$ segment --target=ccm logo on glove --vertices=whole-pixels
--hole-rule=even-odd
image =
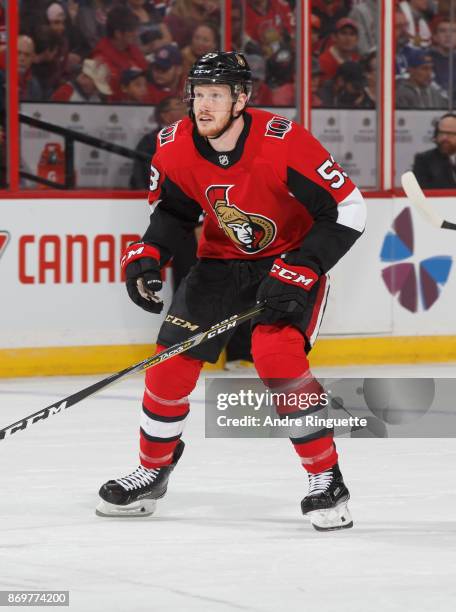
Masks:
[[[288,284],[299,287],[308,291],[317,281],[319,277],[318,274],[308,267],[302,266],[294,266],[287,263],[280,259],[276,259],[269,273],[269,276]]]
[[[121,269],[123,270],[132,262],[138,259],[145,257],[150,257],[157,260],[159,263],[160,259],[160,254],[158,250],[154,247],[144,243],[132,243],[126,250],[121,260]]]

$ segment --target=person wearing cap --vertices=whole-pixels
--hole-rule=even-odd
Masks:
[[[180,84],[182,69],[182,56],[180,51],[176,45],[170,44],[162,47],[155,53],[149,66],[148,72],[149,80],[149,102],[154,105],[166,97],[178,95],[182,95]]]
[[[330,38],[336,29],[336,23],[341,19],[347,16],[353,3],[352,0],[312,0],[312,13],[316,15],[320,18],[320,38],[323,40]]]
[[[145,71],[142,70],[136,67],[132,67],[122,72],[120,81],[123,97],[121,101],[124,103],[137,104],[144,104],[149,101],[148,90],[148,84]]]
[[[68,12],[68,7],[62,2],[53,0],[49,0],[45,14],[47,22],[51,29],[58,37],[60,42],[59,47],[59,60],[62,73],[64,77],[69,75],[74,67],[82,64],[82,59],[90,53],[91,48],[85,35],[81,29],[73,23]]]
[[[120,83],[122,72],[134,66],[138,67],[142,70],[146,70],[147,62],[142,52],[136,44],[136,38],[138,27],[138,19],[127,6],[114,6],[108,13],[106,25],[106,36],[99,41],[92,54],[93,58],[108,66],[110,74],[109,83],[113,92],[111,102],[121,101],[123,96]]]
[[[408,56],[408,67],[409,77],[398,81],[396,87],[396,107],[404,109],[432,109],[447,108],[449,99],[433,79],[433,65],[432,58],[428,51],[421,49],[414,49]]]
[[[358,42],[358,26],[356,22],[348,18],[342,18],[336,23],[335,32],[333,38],[333,44],[321,54],[319,60],[323,78],[328,79],[334,78],[339,66],[348,61],[357,62],[360,58],[357,50]]]
[[[108,72],[106,66],[90,59],[85,59],[82,65],[76,70],[73,78],[62,85],[53,93],[51,100],[55,102],[74,102],[97,103],[101,102],[111,95],[112,91],[108,82]]]

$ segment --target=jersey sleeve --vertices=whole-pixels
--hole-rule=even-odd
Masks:
[[[292,131],[288,150],[286,174],[286,180],[289,191],[307,210],[314,222],[304,239],[300,249],[300,262],[312,268],[319,273],[324,273],[331,269],[344,254],[348,251],[364,230],[366,215],[366,206],[360,191],[324,147],[308,132],[297,125]]]
[[[143,241],[158,248],[161,254],[160,261],[161,265],[165,265],[174,254],[188,234],[198,225],[202,210],[199,204],[193,199],[186,195],[176,182],[170,179],[167,175],[159,153],[155,153],[151,164],[150,185],[148,199],[151,210],[150,223],[143,237]]]

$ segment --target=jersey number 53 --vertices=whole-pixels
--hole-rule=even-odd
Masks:
[[[317,168],[317,171],[320,175],[325,181],[334,181],[330,183],[330,187],[337,189],[341,188],[345,184],[345,179],[348,175],[344,172],[334,168],[335,162],[334,158],[331,155],[329,159],[325,160],[321,166]]]

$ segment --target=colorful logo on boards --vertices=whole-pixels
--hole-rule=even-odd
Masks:
[[[0,257],[2,256],[10,239],[10,235],[8,231],[0,230]]]
[[[407,207],[397,216],[392,225],[392,231],[388,232],[384,239],[380,256],[382,262],[402,262],[404,263],[394,263],[382,270],[382,277],[389,292],[397,297],[399,302],[403,307],[411,312],[418,312],[420,301],[423,310],[428,310],[437,300],[440,296],[442,288],[448,280],[452,264],[452,258],[446,255],[430,257],[419,262],[420,263],[403,261],[412,257],[414,253],[414,241],[413,226],[410,208]]]

